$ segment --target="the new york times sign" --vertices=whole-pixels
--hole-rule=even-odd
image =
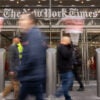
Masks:
[[[18,9],[20,8],[16,9],[10,8],[4,8],[2,13],[3,13],[4,18],[9,18],[7,19],[12,18],[14,19],[19,17],[21,15],[19,14],[25,13],[31,11],[34,13],[37,18],[51,18],[49,17],[54,18],[62,18],[66,16],[66,15],[73,16],[81,16],[85,18],[96,18],[100,16],[100,9],[99,8],[97,9],[98,8],[91,9],[87,8],[89,9],[85,8],[84,9],[76,8],[60,8],[58,9],[54,8],[56,9],[42,8],[28,8]]]

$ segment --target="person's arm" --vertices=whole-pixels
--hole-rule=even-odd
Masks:
[[[14,71],[15,64],[14,63],[14,56],[15,52],[14,54],[15,51],[13,46],[10,46],[8,52],[8,57],[9,65],[9,69],[10,71]]]

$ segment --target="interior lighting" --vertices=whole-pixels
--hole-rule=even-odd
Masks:
[[[81,3],[84,4],[84,1],[82,0]]]
[[[58,2],[61,4],[64,2],[60,1]]]
[[[11,0],[9,1],[13,1],[15,0]]]
[[[39,5],[41,2],[42,1],[38,1]]]
[[[77,1],[81,1],[79,0],[74,0]]]
[[[18,1],[15,3],[19,4],[19,1]]]

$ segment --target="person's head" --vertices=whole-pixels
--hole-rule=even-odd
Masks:
[[[12,41],[15,45],[16,44],[20,43],[20,38],[18,36],[14,36],[16,37],[13,37]]]
[[[37,20],[34,14],[32,13],[28,13],[20,15],[19,22],[18,20],[19,28],[20,28],[22,32],[23,30],[24,32],[29,30],[31,28],[36,25],[37,21]]]
[[[64,36],[63,38],[62,36],[60,43],[66,45],[70,45],[71,44],[71,40],[69,36]]]

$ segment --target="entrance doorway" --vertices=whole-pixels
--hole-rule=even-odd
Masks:
[[[96,57],[95,52],[96,48],[100,48],[100,31],[99,27],[95,26],[90,26],[92,27],[86,27],[85,26],[84,31],[80,38],[80,44],[82,52],[82,77],[84,82],[85,80],[85,83],[88,83],[92,80],[96,80]]]
[[[90,28],[86,27],[85,29],[84,27],[84,33],[80,35],[79,46],[82,56],[82,69],[81,67],[79,73],[83,80],[84,81],[88,83],[91,80],[96,80],[96,75],[95,66],[94,69],[90,67],[92,66],[89,65],[90,61],[89,63],[90,58],[94,57],[95,55],[95,49],[100,47],[100,31],[99,27],[92,27],[92,30],[90,26]],[[51,33],[49,29],[50,28],[41,28],[41,30],[46,37],[46,39],[48,42],[49,45],[51,41],[51,47],[54,47],[55,48],[59,42],[61,37],[61,30],[63,29],[58,27],[53,29],[52,28]],[[9,31],[9,29],[4,29],[1,34],[1,41],[0,43],[2,48],[6,48],[5,47],[10,45],[11,43],[11,38],[17,33],[17,29],[12,29],[11,27]]]
[[[96,80],[96,72],[95,57],[95,50],[96,48],[100,48],[100,31],[99,27],[95,26],[88,27],[88,26],[84,28],[84,30],[83,34],[80,35],[79,43],[79,47],[82,55],[82,69],[81,67],[79,73],[85,83],[89,83],[89,81],[94,80]],[[55,47],[56,47],[60,40],[61,36],[62,28],[57,27],[57,29],[54,29],[59,31],[53,31],[52,30],[51,35],[49,33],[50,32],[46,33],[46,35],[48,38],[49,43],[50,41],[50,36],[51,36],[51,41],[52,45],[50,46]],[[91,60],[92,58],[93,60],[92,64],[93,63],[95,64],[91,65]]]
[[[100,48],[100,29],[93,28],[91,29],[86,30],[87,37],[87,41],[86,42],[88,41],[87,46],[88,44],[87,49],[87,55],[88,63],[87,61],[88,65],[87,66],[89,71],[88,72],[89,76],[88,74],[89,80],[96,80],[96,57],[95,50],[98,48]]]

